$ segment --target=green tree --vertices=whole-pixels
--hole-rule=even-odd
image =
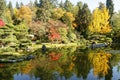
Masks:
[[[73,6],[72,11],[74,17],[77,17],[79,9],[81,9],[83,4],[81,1],[76,4],[78,5]]]
[[[68,12],[72,12],[73,6],[73,4],[68,0],[66,0],[64,4],[64,9]]]
[[[38,7],[38,0],[35,0],[34,2],[34,6],[37,7]]]
[[[43,8],[47,10],[51,8],[50,1],[51,0],[39,0],[39,7],[42,8]]]
[[[20,7],[24,6],[24,5],[21,1],[20,6]]]
[[[82,35],[86,35],[86,32],[88,27],[91,20],[91,13],[89,9],[87,4],[84,4],[81,10],[80,6],[79,9],[78,14],[76,18],[76,22],[78,27],[76,28],[78,32],[79,31]]]
[[[64,8],[64,4],[62,0],[61,1],[59,4],[59,6],[60,8]]]
[[[58,0],[50,0],[50,5],[51,3],[52,8],[57,8],[58,4]]]
[[[50,10],[51,9],[50,2],[49,0],[40,0],[39,3],[38,7],[39,5],[39,7],[36,12],[36,19],[41,21],[45,22],[49,20],[51,15]]]
[[[82,9],[83,4],[80,0],[79,3],[78,1],[76,6],[78,6],[78,8]]]
[[[0,0],[0,17],[3,15],[6,7],[6,1],[4,0]]]
[[[19,9],[20,7],[19,3],[17,1],[16,3],[16,8]]]
[[[65,13],[64,13],[62,17],[62,21],[65,23],[70,27],[72,26],[72,23],[75,19],[72,13],[71,12],[67,12]]]
[[[10,11],[11,16],[12,18],[14,14],[13,7],[11,1],[9,1],[8,8]]]
[[[110,18],[110,20],[114,12],[114,7],[113,0],[106,0],[106,4],[108,11],[109,9]]]
[[[120,41],[120,12],[118,13],[114,13],[111,19],[111,20],[113,23],[112,27],[113,25],[113,32],[112,30],[113,34],[112,36],[113,38],[113,43],[119,43]]]
[[[120,11],[119,13],[115,13],[112,17],[111,19],[113,23],[113,29],[114,33],[116,33],[120,31]]]

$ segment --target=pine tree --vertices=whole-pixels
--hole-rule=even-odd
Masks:
[[[77,7],[79,7],[79,9],[82,9],[83,3],[81,1],[77,3]]]
[[[16,3],[16,8],[19,9],[20,7],[19,3],[17,1]]]
[[[43,8],[47,10],[51,8],[50,0],[39,0],[39,4],[40,8]]]
[[[72,12],[73,7],[72,3],[68,0],[66,0],[64,4],[64,9],[68,12]]]
[[[51,14],[50,11],[51,7],[50,2],[50,0],[39,0],[39,4],[38,7],[39,7],[36,12],[36,19],[41,21],[45,22],[50,19]]]
[[[0,17],[3,15],[6,7],[6,1],[4,0],[0,0]]]
[[[60,8],[64,8],[64,4],[62,0],[61,1],[59,5]]]
[[[110,20],[114,12],[114,5],[112,0],[107,0],[106,3],[107,9],[109,10],[110,18]]]
[[[20,7],[24,6],[24,5],[21,1],[20,6]]]
[[[37,7],[38,7],[38,0],[35,0],[34,2],[34,6]]]
[[[11,1],[9,1],[8,8],[10,11],[11,17],[13,17],[14,13]]]
[[[78,14],[76,20],[77,26],[79,27],[76,28],[77,30],[78,31],[83,35],[87,34],[86,33],[87,27],[88,27],[91,20],[91,14],[87,4],[84,4],[82,8],[83,9],[79,8]]]

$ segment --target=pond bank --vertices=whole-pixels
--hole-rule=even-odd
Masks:
[[[81,46],[76,43],[63,44],[57,44],[47,43],[43,43],[41,44],[37,44],[39,45],[34,44],[30,47],[34,50],[35,50],[39,48],[42,48],[43,44],[44,45],[48,48],[57,48],[66,47],[77,46]]]

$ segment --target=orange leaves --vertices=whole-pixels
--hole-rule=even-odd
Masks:
[[[52,42],[56,40],[56,41],[60,40],[61,36],[60,38],[60,35],[56,29],[57,28],[51,27],[50,26],[49,33],[49,37],[48,35],[49,40],[53,41]]]
[[[51,60],[55,61],[53,60],[59,60],[62,55],[63,54],[58,53],[60,54],[54,53],[56,52],[51,52],[49,55]]]

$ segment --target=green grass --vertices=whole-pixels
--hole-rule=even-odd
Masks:
[[[43,43],[41,44],[34,44],[32,45],[32,49],[35,49],[42,48],[42,45],[44,45],[48,48],[60,48],[66,46],[66,47],[73,46],[77,46],[77,43],[73,43],[63,44],[57,44],[47,43]]]

